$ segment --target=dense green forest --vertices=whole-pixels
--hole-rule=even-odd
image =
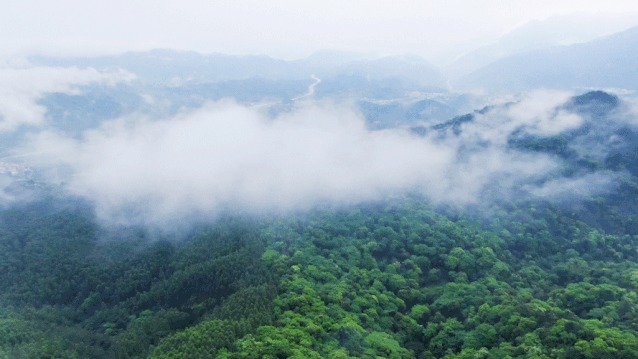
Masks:
[[[531,203],[476,216],[431,208],[418,199],[378,203],[346,209],[325,209],[290,217],[230,217],[194,227],[179,238],[138,228],[123,228],[107,231],[99,227],[85,206],[52,198],[3,210],[0,215],[0,358],[281,358],[285,357],[308,358],[386,357],[395,358],[638,358],[638,237],[626,229],[634,227],[619,213],[615,230],[587,222],[585,214],[605,205],[603,198],[572,206]]]
[[[601,174],[613,179],[607,190],[593,195],[533,198],[525,194],[499,197],[498,182],[482,194],[483,203],[461,209],[435,206],[423,198],[413,195],[353,206],[318,208],[302,213],[282,215],[226,215],[207,222],[182,226],[183,231],[164,231],[146,227],[104,225],[96,219],[91,205],[46,189],[34,200],[5,205],[0,211],[0,358],[308,358],[638,358],[638,129],[627,121],[608,126],[620,104],[617,97],[598,91],[574,97],[565,107],[587,119],[580,128],[547,137],[517,131],[507,142],[512,149],[549,154],[561,160],[560,180],[585,179]],[[480,111],[422,131],[440,131],[441,136],[458,136]],[[594,151],[602,142],[607,148],[598,154]]]

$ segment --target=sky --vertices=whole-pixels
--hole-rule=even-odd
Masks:
[[[464,0],[388,1],[370,0],[329,0],[315,1],[293,0],[235,0],[231,1],[185,0],[176,1],[160,0],[113,0],[108,2],[93,0],[24,0],[4,2],[0,15],[0,52],[6,56],[39,53],[58,55],[95,55],[156,48],[170,48],[208,53],[215,52],[234,54],[264,54],[283,59],[301,58],[319,50],[370,52],[377,54],[418,54],[438,64],[448,62],[478,46],[495,41],[498,37],[525,23],[558,15],[586,13],[615,17],[638,16],[638,7],[633,0]]]

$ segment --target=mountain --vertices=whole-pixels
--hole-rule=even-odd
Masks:
[[[187,82],[196,83],[243,79],[259,76],[265,78],[287,78],[300,76],[286,61],[274,59],[264,55],[237,56],[222,54],[202,54],[195,52],[178,51],[161,49],[142,52],[130,52],[119,55],[84,58],[67,58],[33,57],[29,60],[35,64],[49,66],[69,66],[92,67],[98,69],[107,69],[120,68],[136,74],[139,79],[149,83],[178,85]]]
[[[562,46],[585,42],[630,28],[638,22],[638,18],[634,16],[604,16],[579,13],[568,15],[555,16],[542,20],[535,20],[518,27],[502,36],[495,42],[478,48],[458,58],[451,64],[445,68],[444,73],[454,79],[458,79],[494,62],[506,57],[557,46]]]
[[[410,102],[400,101],[364,100],[358,101],[359,108],[367,120],[369,127],[374,129],[393,128],[425,122],[429,123],[434,122],[439,122],[443,120],[454,116],[459,109],[453,107],[453,98],[448,99],[424,99]]]
[[[412,128],[415,133],[431,133],[436,131],[442,137],[458,137],[463,135],[465,131],[474,131],[481,126],[496,128],[503,127],[508,147],[512,149],[550,153],[568,160],[572,166],[582,166],[595,159],[602,162],[593,167],[600,169],[610,169],[614,166],[609,163],[609,159],[616,150],[638,147],[638,142],[631,143],[638,133],[638,129],[627,120],[623,112],[624,103],[618,96],[604,91],[596,90],[571,97],[564,102],[558,104],[546,111],[549,117],[543,120],[527,122],[516,118],[508,118],[508,113],[516,106],[526,106],[520,101],[509,102],[501,105],[488,106],[453,118],[449,120],[428,126],[416,126]],[[579,121],[563,128],[559,123],[570,115],[578,116]],[[544,125],[550,125],[544,129],[539,129]],[[463,138],[469,142],[472,138]],[[635,167],[636,174],[638,174],[638,167]]]
[[[218,82],[248,80],[256,78],[276,81],[307,80],[312,75],[332,78],[350,76],[358,77],[369,81],[388,80],[399,80],[417,86],[444,86],[444,80],[438,69],[417,56],[401,56],[373,57],[360,54],[329,52],[320,52],[303,59],[292,61],[281,60],[262,55],[238,56],[223,54],[208,54],[160,49],[143,52],[132,52],[119,55],[88,58],[57,58],[34,56],[29,59],[33,64],[47,66],[68,66],[91,67],[98,69],[123,69],[136,75],[139,81],[148,84],[170,86],[174,87],[186,84],[198,84]],[[340,83],[347,87],[348,83]]]
[[[552,103],[545,112],[549,121],[525,118],[506,117],[521,101],[491,106],[425,129],[442,140],[465,141],[469,152],[499,134],[507,133],[507,141],[497,142],[513,152],[544,154],[562,159],[565,166],[551,178],[537,179],[555,187],[559,179],[581,179],[585,186],[593,186],[591,174],[614,175],[624,181],[616,193],[586,196],[572,203],[545,196],[537,200],[512,197],[481,213],[437,206],[414,194],[354,205],[316,208],[303,213],[249,215],[228,213],[188,228],[163,231],[141,226],[110,225],[99,221],[92,203],[54,190],[29,201],[0,205],[0,358],[264,358],[524,358],[637,358],[638,278],[637,151],[638,129],[623,118],[623,98],[604,91],[593,91]],[[64,116],[64,107],[73,107],[99,118],[128,110],[124,99],[94,89],[83,97],[48,97],[51,115]],[[367,101],[388,112],[388,119],[408,115],[424,116],[454,103],[442,97],[413,102]],[[567,128],[542,128],[560,119],[569,121],[572,114],[583,120]],[[481,158],[479,166],[494,166],[487,158]],[[565,181],[574,188],[579,182]]]
[[[84,86],[74,93],[47,93],[38,101],[46,110],[47,123],[60,131],[76,135],[87,129],[98,127],[103,121],[135,113],[142,113],[159,118],[168,116],[186,108],[196,108],[209,101],[231,98],[239,102],[252,104],[262,102],[272,104],[274,112],[285,110],[297,99],[306,97],[310,88],[315,99],[340,99],[357,103],[369,122],[379,128],[393,127],[404,122],[412,123],[427,120],[441,121],[457,114],[458,109],[467,110],[465,103],[469,100],[465,96],[446,93],[443,76],[436,68],[418,56],[399,56],[377,57],[355,53],[319,52],[301,60],[285,61],[263,56],[239,56],[165,50],[154,50],[146,52],[133,52],[120,55],[88,58],[65,58],[33,57],[29,59],[35,66],[94,68],[100,70],[122,69],[135,75],[135,80],[113,86],[100,84]]]
[[[638,46],[638,26],[625,31],[580,44],[554,47],[506,57],[482,68],[460,79],[455,85],[467,89],[480,89],[502,93],[510,91],[525,91],[537,88],[566,89],[591,88],[620,88],[633,90],[638,89],[638,59],[635,55],[635,50]]]
[[[421,57],[413,55],[406,55],[404,56],[390,56],[360,61],[354,61],[335,68],[332,72],[332,76],[342,76],[346,75],[363,77],[370,81],[385,79],[400,79],[417,87],[429,87],[444,86],[444,79],[438,69],[431,65]]]

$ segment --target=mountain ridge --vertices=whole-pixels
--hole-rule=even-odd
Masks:
[[[627,30],[584,43],[567,46],[562,46],[515,55],[494,62],[462,78],[456,85],[465,88],[499,92],[516,91],[524,91],[536,88],[565,89],[590,88],[616,88],[638,90],[638,61],[633,54],[638,45],[638,25]]]

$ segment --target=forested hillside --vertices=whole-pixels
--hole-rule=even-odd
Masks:
[[[421,194],[405,194],[357,204],[319,205],[307,210],[277,214],[235,211],[172,228],[104,222],[91,202],[33,180],[16,181],[12,190],[30,195],[6,205],[0,211],[0,358],[380,358],[638,358],[638,246],[637,167],[638,132],[619,97],[597,90],[573,97],[549,109],[550,119],[514,123],[502,114],[517,110],[516,103],[490,107],[428,127],[412,127],[412,131],[430,141],[463,143],[457,153],[460,163],[501,143],[503,152],[547,157],[560,167],[536,177],[494,176],[476,202],[464,206],[432,201]],[[475,136],[510,126],[500,137]]]
[[[0,359],[384,359],[638,359],[638,56],[638,7],[630,0],[586,1],[472,1],[267,1],[28,1],[3,2],[0,61]]]
[[[60,204],[50,199],[23,207],[7,210],[0,214],[1,295],[2,309],[0,313],[0,357],[17,358],[76,358],[143,357],[165,336],[199,322],[204,318],[231,316],[239,333],[250,332],[255,326],[272,322],[272,300],[275,294],[276,277],[261,260],[264,245],[256,225],[233,219],[219,222],[216,226],[194,229],[185,242],[178,242],[175,238],[149,237],[143,230],[129,229],[108,233],[100,232],[91,217],[80,213],[85,207],[72,203]]]
[[[179,240],[133,228],[104,233],[78,203],[61,204],[51,200],[1,212],[1,284],[0,355],[7,358],[155,358],[260,357],[337,358],[355,357],[490,358],[518,357],[535,358],[635,358],[638,354],[638,296],[638,239],[635,234],[606,231],[579,220],[573,209],[543,204],[530,204],[479,216],[437,212],[417,199],[407,199],[394,203],[378,203],[345,210],[319,210],[295,217],[229,218],[196,228]]]

